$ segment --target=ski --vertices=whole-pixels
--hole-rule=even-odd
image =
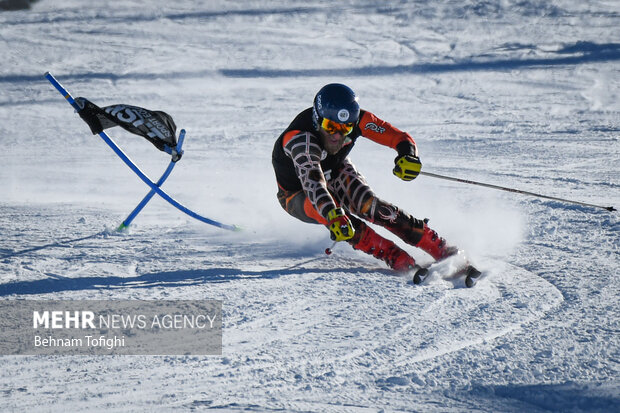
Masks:
[[[425,267],[417,266],[414,269],[414,273],[412,281],[414,285],[421,285],[433,272],[443,273],[442,278],[448,278],[455,279],[465,275],[465,285],[468,289],[474,287],[481,277],[482,273],[466,260],[465,262],[453,269],[452,266],[448,266],[449,270],[447,275],[445,269],[435,271],[435,268],[439,267],[440,263],[443,267],[447,266],[442,262],[437,262]]]
[[[429,268],[427,267],[419,267],[415,272],[413,278],[413,283],[417,285],[421,284],[428,277],[429,273]]]
[[[475,286],[478,281],[480,280],[482,273],[472,265],[469,265],[466,269],[466,273],[465,284],[467,288],[471,288]]]

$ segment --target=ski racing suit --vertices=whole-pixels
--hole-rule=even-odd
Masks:
[[[344,208],[352,223],[355,234],[348,242],[352,246],[383,260],[392,268],[404,270],[399,254],[405,253],[388,240],[375,233],[363,220],[382,226],[409,244],[421,248],[437,260],[449,255],[444,240],[428,227],[423,220],[417,219],[395,206],[377,197],[364,178],[356,169],[348,156],[358,138],[362,136],[375,142],[395,149],[399,156],[417,155],[416,143],[411,136],[377,117],[369,111],[360,110],[359,121],[350,134],[346,136],[344,146],[335,154],[327,154],[312,121],[312,107],[300,112],[276,140],[271,157],[278,186],[278,199],[283,209],[294,217],[304,222],[328,225],[327,213],[338,206]],[[409,267],[413,259],[408,260]]]

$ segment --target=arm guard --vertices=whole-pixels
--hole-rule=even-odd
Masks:
[[[327,184],[320,164],[322,151],[315,136],[308,132],[290,131],[283,141],[283,147],[285,154],[291,158],[294,164],[296,173],[308,198],[314,207],[323,217],[327,218],[328,212],[337,207],[327,188]]]

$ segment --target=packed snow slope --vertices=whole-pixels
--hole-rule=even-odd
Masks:
[[[618,411],[620,401],[619,213],[422,177],[406,184],[392,175],[394,151],[360,139],[351,157],[378,195],[430,223],[444,238],[466,250],[486,276],[473,290],[436,273],[424,286],[412,286],[408,278],[394,275],[380,262],[340,244],[329,258],[322,251],[331,244],[325,228],[296,222],[279,207],[270,156],[273,141],[298,112],[310,106],[317,89],[329,82],[344,82],[356,91],[364,108],[415,136],[425,170],[605,206],[620,206],[620,4],[616,1],[539,0],[441,1],[209,1],[89,2],[66,0],[36,2],[31,10],[0,13],[0,188],[0,297],[5,300],[40,299],[218,299],[223,300],[223,355],[204,357],[128,356],[0,356],[0,411],[142,411],[163,410],[512,412],[575,411]],[[149,190],[84,123],[42,76],[48,70],[74,94],[102,105],[125,103],[168,112],[187,133],[185,155],[163,187],[176,199],[205,216],[245,228],[232,234],[194,220],[155,197],[125,233],[114,230]],[[141,138],[113,129],[109,134],[153,180],[162,173],[170,158]],[[412,247],[406,247],[422,264],[431,259]]]

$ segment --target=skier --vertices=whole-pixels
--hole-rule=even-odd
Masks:
[[[399,130],[368,111],[360,109],[356,95],[347,85],[332,83],[321,88],[314,98],[313,106],[301,112],[278,138],[273,148],[272,161],[278,186],[278,200],[286,212],[303,222],[323,224],[329,229],[332,240],[348,242],[354,249],[362,251],[384,261],[391,268],[399,272],[411,271],[415,266],[415,261],[409,254],[394,243],[378,234],[362,220],[382,226],[409,244],[418,247],[438,261],[458,252],[455,247],[451,247],[428,226],[425,220],[416,219],[401,209],[377,197],[348,157],[357,139],[362,136],[375,142],[395,149],[398,153],[393,171],[394,175],[406,181],[415,180],[421,169],[416,143],[409,134]]]

